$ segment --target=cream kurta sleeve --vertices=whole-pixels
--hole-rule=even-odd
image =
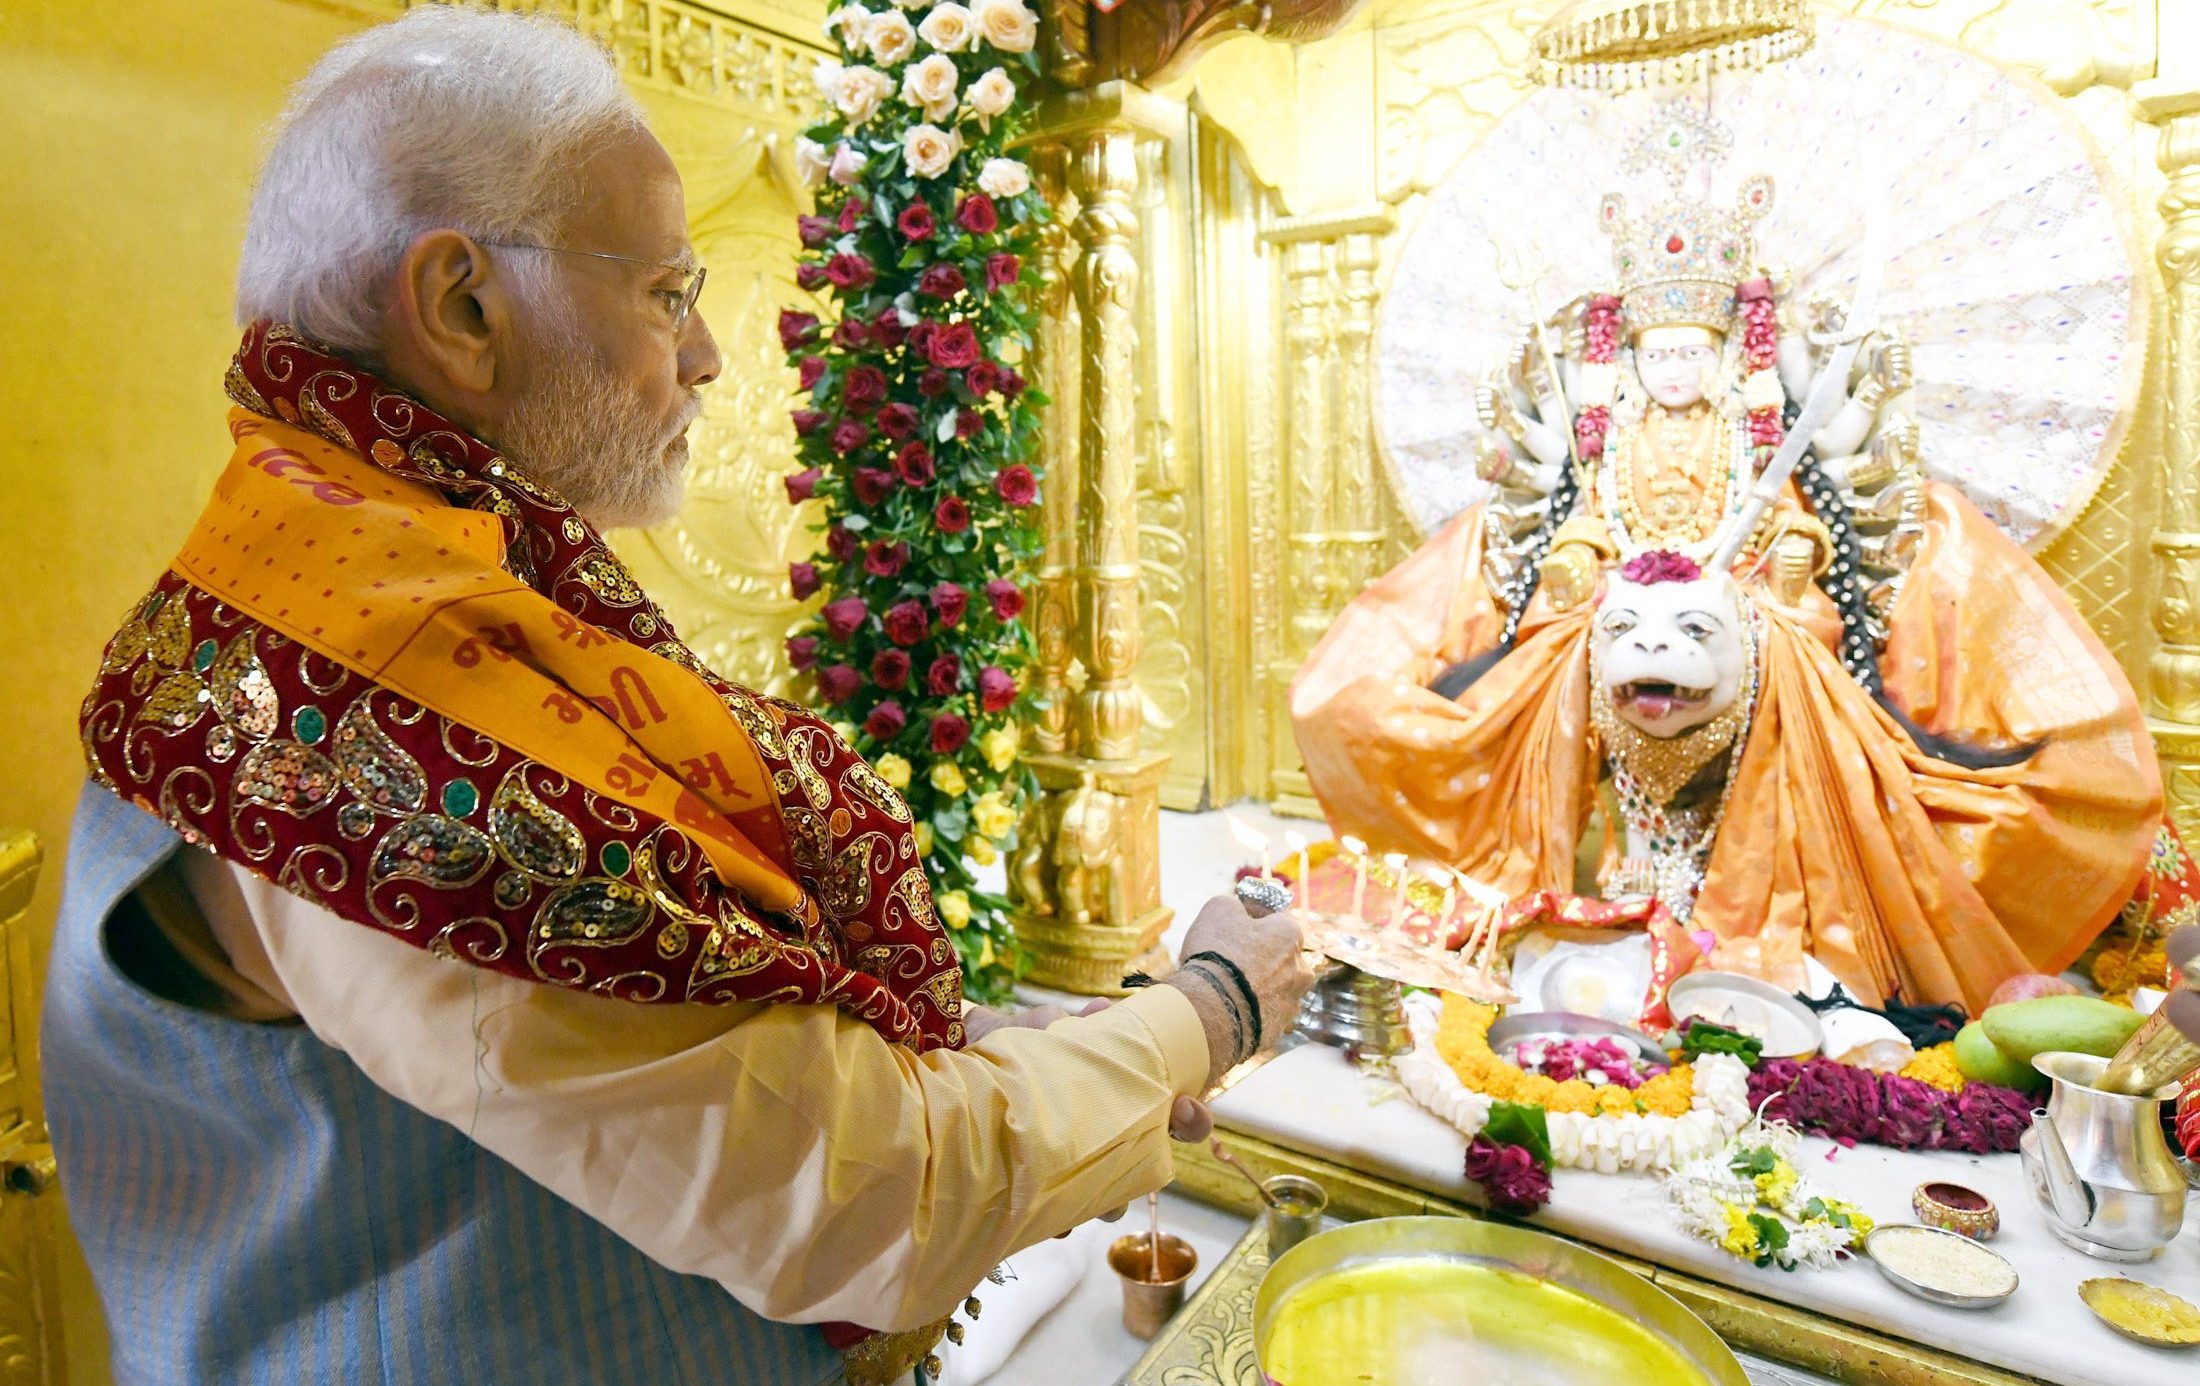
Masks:
[[[886,1331],[918,1326],[947,1314],[1002,1258],[1161,1186],[1172,1176],[1167,1123],[1172,1100],[1204,1086],[1208,1045],[1191,1004],[1173,988],[1154,988],[1092,1017],[994,1033],[969,1050],[916,1055],[826,1005],[637,1006],[450,962],[335,915],[208,857],[189,872],[202,907],[240,974],[288,999],[316,1035],[348,1054],[379,1087],[457,1128],[674,1270],[715,1278],[748,1307],[778,1321],[850,1321]]]

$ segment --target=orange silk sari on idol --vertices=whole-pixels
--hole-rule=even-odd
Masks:
[[[1976,1011],[2010,973],[2064,969],[2110,921],[2141,879],[2161,808],[2161,783],[2150,740],[2129,681],[2046,574],[1953,489],[1934,484],[1924,542],[1896,604],[1882,664],[1887,692],[1924,729],[1989,745],[2041,743],[2024,764],[1975,771],[1926,755],[1842,668],[1831,644],[1839,622],[1815,588],[1803,609],[1774,606],[1760,585],[1748,589],[1766,615],[1759,702],[1690,926],[1717,936],[1710,964],[1799,987],[1806,952],[1866,1001],[1961,1002]],[[1496,644],[1503,616],[1482,579],[1481,512],[1471,508],[1345,608],[1295,679],[1290,708],[1307,775],[1333,827],[1379,847],[1433,857],[1513,894],[1573,888],[1575,853],[1604,770],[1587,709],[1592,602],[1560,614],[1537,596],[1512,651],[1454,702],[1426,689],[1441,671]]]
[[[935,914],[906,803],[818,717],[719,678],[689,649],[585,519],[454,424],[277,325],[251,328],[228,376],[233,456],[185,547],[108,645],[80,722],[91,774],[198,844],[358,924],[479,967],[639,1003],[770,1001],[831,1004],[919,1051],[963,1042],[960,963]]]

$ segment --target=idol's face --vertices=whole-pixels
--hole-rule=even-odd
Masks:
[[[1721,336],[1703,327],[1677,325],[1646,328],[1638,335],[1634,350],[1636,373],[1652,400],[1670,410],[1685,410],[1704,399],[1720,360]]]
[[[1670,740],[1710,721],[1732,705],[1742,685],[1746,658],[1737,591],[1730,576],[1713,575],[1686,582],[1633,583],[1615,575],[1609,580],[1596,617],[1593,637],[1600,686],[1594,695],[1607,697],[1620,719],[1653,738]]]

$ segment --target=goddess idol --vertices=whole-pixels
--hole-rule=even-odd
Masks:
[[[1911,350],[1872,306],[1867,265],[1852,299],[1794,293],[1760,263],[1755,230],[1777,203],[1772,179],[1756,175],[1723,194],[1714,181],[1732,135],[1695,105],[1661,107],[1621,164],[1653,191],[1604,197],[1594,210],[1607,272],[1554,314],[1535,313],[1476,396],[1482,498],[1346,607],[1296,677],[1290,706],[1309,781],[1336,831],[1437,860],[1510,893],[1568,891],[1661,901],[1722,967],[1798,988],[1813,957],[1863,1000],[1982,1004],[2007,975],[2065,968],[2132,894],[2159,816],[2162,792],[2146,729],[2127,678],[2049,576],[1957,488],[1928,476],[1921,461]]]

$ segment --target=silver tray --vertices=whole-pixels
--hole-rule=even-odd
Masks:
[[[1889,1282],[1917,1297],[1947,1306],[1969,1309],[1991,1308],[2005,1302],[2018,1289],[2018,1277],[2014,1267],[1999,1253],[1961,1234],[1919,1224],[1882,1224],[1868,1234],[1864,1242],[1864,1252]],[[1871,1241],[1889,1232],[1899,1232],[1905,1235],[1925,1234],[1951,1239],[1995,1258],[2011,1269],[2010,1289],[1999,1294],[1969,1296],[1941,1290],[1901,1275],[1871,1253]]]
[[[1662,1066],[1671,1063],[1668,1054],[1654,1039],[1638,1030],[1593,1016],[1563,1011],[1509,1012],[1491,1027],[1487,1036],[1491,1049],[1505,1056],[1514,1044],[1540,1036],[1560,1036],[1583,1039],[1611,1038],[1632,1048],[1645,1060]]]
[[[1256,1354],[1265,1349],[1278,1307],[1289,1294],[1310,1281],[1345,1266],[1378,1261],[1451,1257],[1524,1273],[1563,1286],[1632,1321],[1665,1342],[1716,1386],[1749,1386],[1749,1378],[1731,1349],[1700,1319],[1670,1295],[1606,1256],[1528,1228],[1459,1217],[1385,1217],[1349,1224],[1316,1235],[1277,1258],[1262,1279],[1253,1305],[1253,1341]]]

